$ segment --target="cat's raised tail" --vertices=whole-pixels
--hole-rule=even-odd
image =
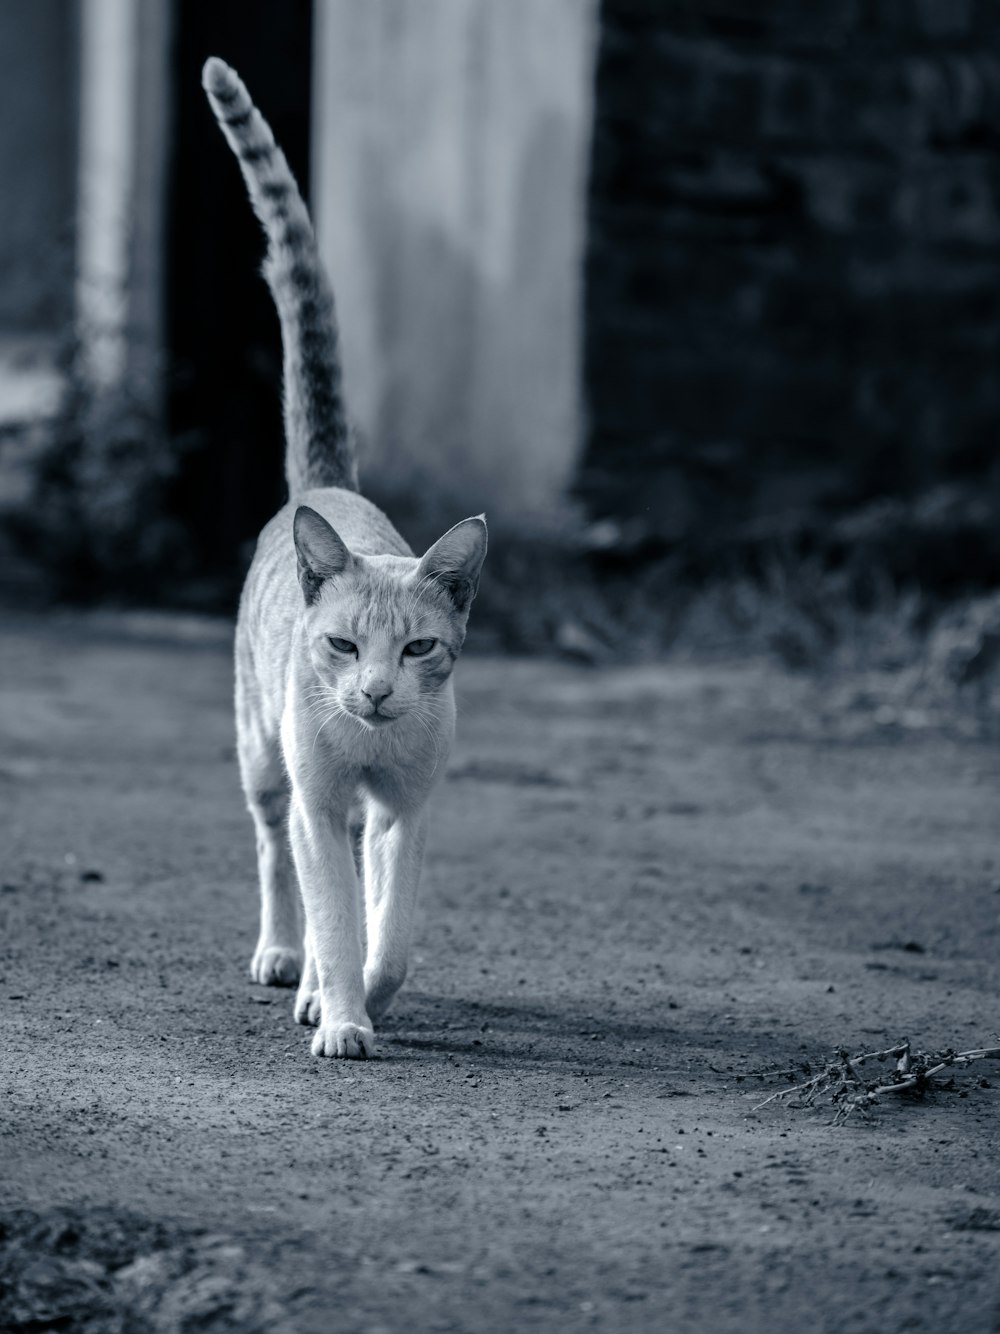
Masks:
[[[291,497],[310,487],[335,486],[358,490],[355,450],[343,396],[338,333],[333,294],[319,256],[310,216],[284,155],[236,72],[218,57],[210,57],[203,66],[202,83],[215,116],[238,159],[254,211],[264,227],[269,247],[263,270],[280,316],[284,355],[284,413],[286,440],[285,472]]]

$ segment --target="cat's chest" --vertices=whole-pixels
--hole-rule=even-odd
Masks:
[[[359,775],[358,786],[362,792],[393,809],[400,810],[411,804],[418,776],[417,765],[409,765],[377,763],[364,767]],[[420,765],[419,770],[422,779],[424,766]],[[418,785],[423,788],[422,782]]]
[[[319,726],[307,715],[291,721],[286,714],[283,738],[286,760],[292,773],[308,774],[310,787],[341,793],[356,789],[397,806],[404,804],[415,783],[425,782],[444,760],[448,748],[445,736],[437,738],[438,744],[431,746],[425,730],[408,727],[405,721],[381,732],[360,732],[360,725],[353,719],[335,716]]]

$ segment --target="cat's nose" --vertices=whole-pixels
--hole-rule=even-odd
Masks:
[[[393,693],[392,686],[386,683],[379,681],[369,683],[361,692],[371,703],[376,709],[381,702]]]

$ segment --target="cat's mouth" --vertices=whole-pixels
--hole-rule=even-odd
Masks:
[[[362,722],[370,726],[377,728],[396,720],[398,715],[376,711],[365,715],[359,714],[355,714]]]

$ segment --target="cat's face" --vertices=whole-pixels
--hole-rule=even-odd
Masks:
[[[389,727],[406,715],[427,716],[442,685],[449,677],[464,640],[467,620],[486,549],[486,523],[480,518],[465,520],[447,533],[421,559],[391,556],[359,557],[348,550],[328,521],[304,505],[296,513],[294,531],[301,583],[306,602],[306,623],[311,661],[317,677],[314,699],[356,719],[360,726],[375,730]]]

